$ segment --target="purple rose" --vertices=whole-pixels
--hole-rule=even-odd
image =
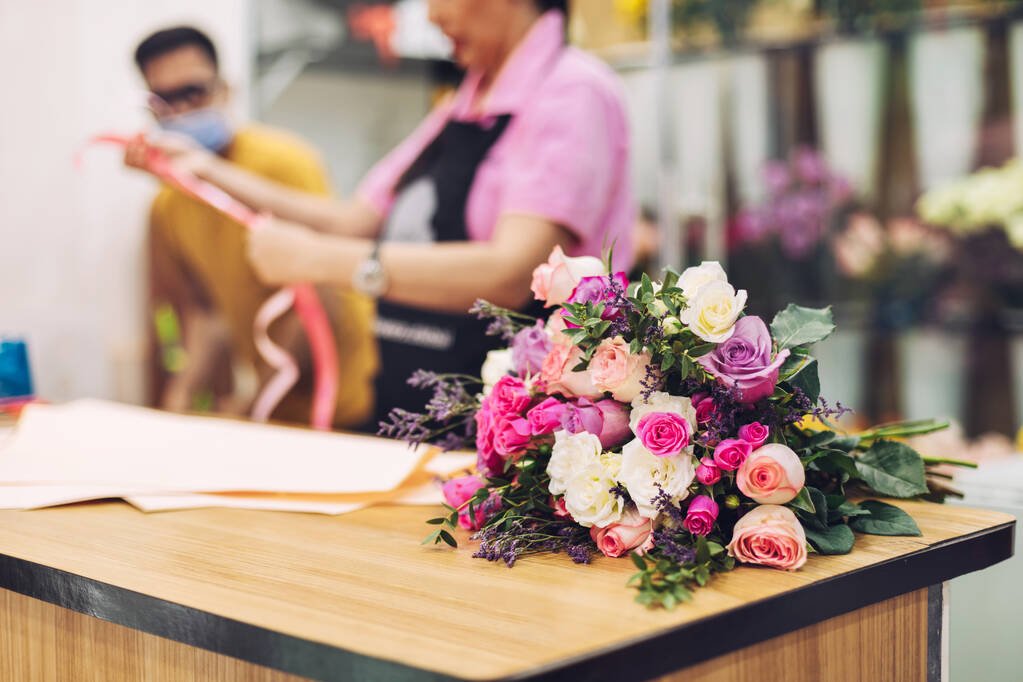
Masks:
[[[756,316],[746,316],[736,322],[733,334],[730,338],[717,346],[714,351],[699,358],[700,363],[708,373],[714,376],[723,384],[737,388],[743,402],[751,403],[771,395],[777,382],[779,369],[789,354],[789,349],[782,350],[772,358],[772,338],[762,319]]]
[[[515,371],[519,376],[534,375],[540,373],[544,360],[550,351],[551,343],[546,331],[542,320],[538,320],[535,326],[525,328],[516,333],[511,343],[512,359],[512,364]]]
[[[613,399],[605,399],[593,402],[585,398],[581,398],[567,405],[568,408],[563,416],[561,427],[571,433],[589,432],[597,435],[604,449],[610,449],[624,443],[631,435],[629,424],[629,407]]]
[[[526,416],[533,435],[547,435],[561,428],[563,420],[570,407],[569,405],[553,397],[549,397],[530,409]]]
[[[620,308],[611,304],[618,299],[618,293],[624,294],[628,286],[628,279],[625,272],[617,272],[612,275],[606,275],[583,277],[575,288],[567,303],[602,303],[606,306],[600,318],[606,320],[616,319],[622,316]],[[566,321],[566,326],[571,327],[579,326]]]

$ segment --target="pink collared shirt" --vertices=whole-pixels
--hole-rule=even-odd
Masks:
[[[371,169],[357,190],[357,196],[385,216],[391,210],[396,182],[449,120],[486,122],[501,114],[513,115],[508,127],[481,164],[468,196],[466,220],[471,240],[489,240],[501,215],[524,214],[540,217],[567,228],[576,238],[568,250],[569,255],[599,255],[613,244],[616,268],[628,268],[632,263],[632,228],[636,217],[628,177],[629,137],[622,90],[613,71],[594,57],[563,44],[564,18],[558,11],[549,11],[539,18],[509,58],[481,105],[473,106],[481,74],[470,71],[452,99],[434,109],[415,131]]]

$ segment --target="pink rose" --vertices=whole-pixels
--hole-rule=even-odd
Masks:
[[[709,486],[716,484],[721,478],[721,471],[717,466],[711,457],[703,457],[696,469],[696,477],[699,482],[704,485]]]
[[[692,428],[687,420],[679,414],[665,412],[651,412],[641,418],[637,425],[636,434],[647,449],[656,456],[670,456],[679,454],[690,445],[692,434]]]
[[[533,435],[546,435],[552,433],[560,428],[564,417],[569,408],[568,404],[553,397],[549,397],[528,411],[526,416]]]
[[[634,356],[629,350],[629,344],[620,335],[610,339],[604,339],[598,346],[592,357],[589,368],[593,383],[599,390],[611,392],[613,397],[619,401],[629,403],[639,395],[644,388],[641,382],[646,377],[651,355],[647,351]]]
[[[710,422],[713,415],[716,411],[716,406],[709,393],[701,392],[693,395],[691,400],[696,412],[696,420],[699,425],[704,425]]]
[[[568,511],[564,497],[554,498],[552,496],[550,504],[554,511],[554,516],[561,518],[567,518],[572,519],[571,515]]]
[[[761,504],[784,504],[795,498],[805,485],[805,470],[796,453],[784,444],[772,443],[763,446],[751,453],[739,469],[736,478],[737,486],[743,494]]]
[[[519,416],[528,408],[532,400],[530,393],[522,379],[508,375],[504,375],[498,380],[485,400],[490,401],[492,408],[498,415],[506,417]]]
[[[499,416],[493,420],[493,446],[495,451],[505,459],[514,457],[523,453],[531,441],[531,430],[529,422],[522,417],[508,418]]]
[[[484,486],[484,482],[480,477],[473,475],[469,475],[451,479],[444,484],[442,488],[442,492],[445,500],[451,507],[458,509],[476,494],[477,491]]]
[[[738,431],[738,437],[750,443],[754,449],[758,448],[766,442],[770,434],[769,428],[758,422],[753,422],[740,427]]]
[[[570,258],[566,256],[560,246],[555,246],[550,255],[547,263],[539,265],[533,272],[531,287],[535,299],[544,301],[547,308],[566,302],[583,277],[605,274],[606,269],[600,259],[590,256]]]
[[[503,472],[503,460],[497,452],[494,445],[494,425],[495,417],[488,400],[484,400],[480,408],[474,416],[476,427],[477,468],[480,472],[490,476],[496,476]]]
[[[630,439],[632,434],[629,425],[629,407],[612,399],[605,399],[594,402],[586,398],[579,398],[571,403],[563,416],[562,427],[571,433],[589,432],[597,435],[605,449],[611,449]]]
[[[574,372],[574,367],[581,361],[582,351],[576,346],[566,343],[555,342],[543,363],[538,381],[547,393],[554,394],[559,394],[569,397],[579,397],[596,398],[601,397],[603,391],[595,387],[589,370]]]
[[[695,535],[707,536],[711,531],[719,513],[719,506],[711,497],[704,495],[698,495],[690,502],[685,520],[683,521],[683,525],[687,530]]]
[[[753,448],[747,441],[740,439],[725,439],[718,443],[714,450],[713,457],[715,463],[718,468],[725,471],[733,471],[739,468],[751,453]]]
[[[633,550],[642,555],[653,548],[653,525],[651,520],[641,516],[637,510],[630,509],[622,515],[620,522],[611,524],[605,528],[591,527],[590,532],[591,537],[603,554],[609,557],[619,557]]]
[[[730,555],[742,563],[763,565],[786,570],[795,570],[803,566],[807,559],[806,538],[804,530],[793,512],[787,508],[776,505],[762,505],[755,508],[738,520],[733,529],[732,541],[727,546]]]

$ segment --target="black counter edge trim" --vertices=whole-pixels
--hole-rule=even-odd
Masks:
[[[109,622],[258,665],[323,682],[348,682],[354,680],[370,680],[382,682],[461,682],[460,678],[354,652],[270,630],[26,560],[0,554],[0,587],[30,597]]]
[[[569,680],[573,682],[612,682],[649,680],[885,600],[934,585],[990,566],[1010,558],[1014,552],[1015,520],[987,529],[930,545],[914,552],[817,582],[646,637],[626,642],[579,658],[563,660],[504,679],[508,681],[549,682]],[[744,627],[753,621],[759,625],[755,632]]]

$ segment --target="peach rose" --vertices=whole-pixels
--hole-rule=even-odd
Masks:
[[[545,308],[561,304],[568,300],[580,280],[585,277],[606,274],[606,268],[599,258],[588,256],[567,258],[560,246],[555,246],[550,255],[547,263],[539,265],[533,272],[531,287],[535,299],[545,301]]]
[[[628,403],[635,399],[643,390],[642,380],[646,377],[651,355],[646,351],[637,355],[630,353],[629,344],[620,335],[610,339],[604,339],[599,345],[593,355],[588,368],[594,384],[600,391],[609,391],[616,400]]]
[[[579,348],[571,344],[554,342],[542,365],[538,381],[543,390],[549,394],[559,394],[569,397],[576,397],[597,398],[602,396],[603,391],[595,386],[592,379],[591,372],[587,370],[576,372],[573,368],[581,361],[582,352]]]
[[[771,443],[754,450],[738,469],[736,480],[737,485],[743,494],[761,504],[784,504],[795,498],[805,485],[805,470],[796,453],[784,444]]]
[[[734,527],[732,540],[727,547],[729,554],[741,563],[762,565],[785,570],[796,570],[803,566],[807,559],[806,537],[804,530],[793,512],[787,508],[777,505],[762,505],[755,508],[738,520]]]
[[[641,555],[653,548],[652,521],[640,515],[638,511],[633,508],[624,513],[619,522],[611,524],[604,528],[590,527],[590,536],[603,554],[609,557],[619,557],[630,551],[634,550]]]

